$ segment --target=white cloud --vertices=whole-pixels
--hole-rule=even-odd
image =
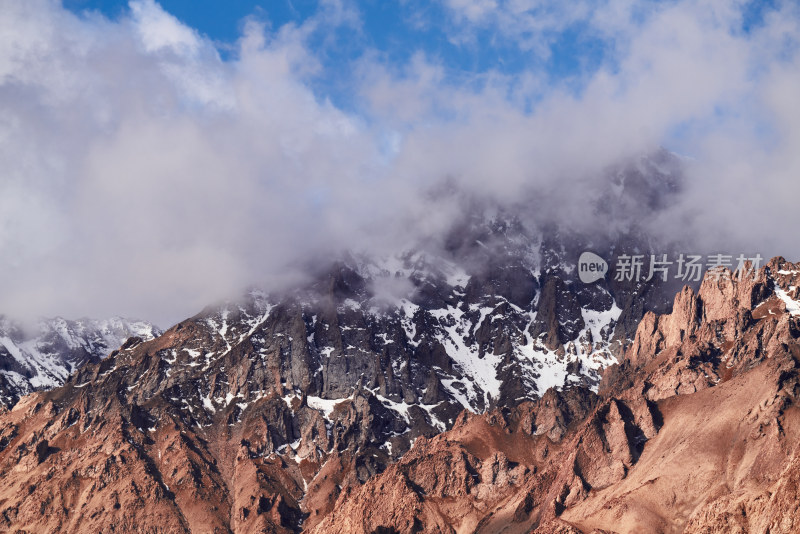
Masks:
[[[7,0],[0,17],[0,313],[130,314],[167,322],[177,320],[250,282],[278,286],[298,276],[298,266],[346,247],[386,252],[443,233],[460,209],[455,202],[432,206],[422,191],[448,178],[472,195],[508,201],[535,199],[535,207],[550,216],[581,216],[593,192],[587,185],[598,170],[620,159],[665,143],[693,155],[689,196],[661,227],[677,234],[689,230],[673,218],[691,213],[712,244],[733,241],[768,248],[763,254],[800,255],[793,230],[800,222],[800,211],[794,207],[800,163],[798,8],[787,2],[750,35],[738,30],[740,4],[679,1],[646,10],[626,0],[581,4],[576,12],[544,2],[450,2],[466,32],[494,23],[545,51],[551,36],[579,18],[608,43],[611,62],[588,70],[580,90],[546,83],[536,70],[513,76],[493,71],[453,76],[448,67],[421,50],[405,65],[388,65],[380,54],[367,50],[345,81],[365,109],[347,113],[312,91],[312,83],[323,68],[326,54],[308,43],[337,46],[319,35],[331,19],[355,32],[362,31],[359,15],[347,2],[327,2],[317,17],[269,31],[251,19],[245,26],[235,60],[222,61],[211,42],[149,0],[132,3],[131,16],[113,22],[96,15],[76,17],[52,0]]]
[[[149,53],[160,51],[167,49],[179,55],[192,56],[198,53],[203,44],[197,33],[183,24],[173,16],[166,12],[153,0],[132,0],[130,4],[131,13],[139,36],[145,51]]]
[[[223,64],[210,44],[151,2],[132,3],[132,18],[114,22],[95,16],[80,19],[50,1],[10,2],[0,15],[0,29],[21,28],[19,35],[3,31],[6,41],[0,50],[3,80],[0,90],[0,163],[5,172],[0,180],[0,308],[7,313],[128,314],[149,316],[164,322],[174,321],[251,282],[280,283],[293,276],[292,263],[339,246],[341,233],[354,235],[374,198],[376,188],[360,183],[377,154],[365,125],[326,103],[320,103],[302,81],[313,61],[303,47],[303,28],[285,28],[259,43],[253,25],[243,39],[240,60]],[[355,215],[355,221],[340,217],[342,208]]]

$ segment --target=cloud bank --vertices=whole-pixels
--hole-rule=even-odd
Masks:
[[[553,2],[446,0],[446,38],[468,50],[486,32],[531,59],[530,66],[512,74],[500,68],[458,73],[421,45],[402,65],[388,60],[386,52],[367,47],[342,70],[340,81],[357,105],[337,106],[320,88],[329,48],[337,46],[335,30],[364,31],[357,4],[322,2],[318,14],[300,23],[273,28],[255,19],[248,20],[230,58],[222,60],[214,42],[174,18],[153,0],[135,0],[117,21],[92,13],[74,14],[53,0],[7,0],[0,11],[0,311],[14,315],[132,315],[170,324],[251,283],[275,288],[297,279],[300,264],[350,248],[387,252],[443,232],[457,213],[458,205],[432,205],[425,191],[446,179],[476,197],[508,202],[528,196],[559,199],[556,211],[580,218],[583,186],[616,161],[663,146],[687,156],[687,189],[678,206],[653,225],[673,235],[693,235],[704,248],[731,247],[800,259],[800,245],[793,234],[800,221],[796,200],[800,191],[800,8],[790,1],[767,8],[748,26],[753,6],[747,2],[633,1],[581,2],[570,12]],[[602,50],[602,58],[556,78],[543,67],[559,38],[575,29]]]

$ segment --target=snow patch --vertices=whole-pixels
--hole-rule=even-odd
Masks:
[[[783,301],[785,306],[788,313],[793,316],[800,315],[800,302],[797,301],[791,298],[786,291],[776,286],[774,290],[776,295]],[[794,286],[790,286],[790,290],[794,290]]]
[[[324,399],[320,397],[312,396],[307,396],[307,405],[314,409],[322,412],[325,419],[330,420],[330,416],[337,404],[342,402],[347,399]]]

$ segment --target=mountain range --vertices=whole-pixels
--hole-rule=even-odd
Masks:
[[[609,188],[596,202],[598,220],[615,221],[613,229],[591,235],[512,209],[473,202],[441,242],[390,256],[347,254],[317,265],[304,284],[279,291],[250,290],[241,298],[215,304],[162,332],[146,322],[44,320],[32,334],[7,319],[0,323],[0,390],[5,408],[0,417],[0,524],[10,532],[312,532],[316,533],[469,532],[792,532],[797,501],[796,424],[800,267],[778,257],[754,272],[709,271],[700,284],[608,276],[590,285],[579,281],[577,259],[587,249],[615,265],[621,258],[663,246],[640,230],[640,217],[664,208],[680,185],[679,159],[664,151],[607,173]]]

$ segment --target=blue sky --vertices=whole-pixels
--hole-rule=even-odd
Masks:
[[[523,17],[515,19],[512,2],[504,0],[383,1],[379,0],[353,1],[277,0],[268,2],[247,0],[163,0],[158,3],[164,10],[212,41],[224,60],[236,59],[236,42],[242,35],[247,20],[262,22],[268,33],[277,31],[285,25],[301,26],[317,15],[322,22],[309,36],[307,45],[321,63],[322,70],[306,81],[320,98],[329,98],[342,109],[357,110],[352,91],[352,70],[357,60],[369,54],[378,56],[387,67],[401,70],[419,52],[443,69],[446,81],[483,84],[483,76],[500,74],[514,77],[534,73],[544,86],[526,95],[521,106],[529,112],[548,87],[563,87],[579,95],[590,77],[601,69],[615,70],[625,36],[597,31],[593,10],[613,2],[604,1],[554,2],[531,2]],[[739,13],[730,30],[747,34],[763,25],[764,14],[776,9],[775,0],[739,1]],[[79,15],[97,11],[114,21],[130,15],[127,0],[63,0],[64,7]],[[646,0],[630,5],[631,21],[644,21],[655,12],[677,3],[672,0]],[[355,20],[329,21],[324,13],[333,10],[347,10]],[[520,27],[506,27],[511,19]]]
[[[578,89],[581,79],[604,64],[608,44],[590,31],[585,21],[559,22],[557,27],[545,27],[536,38],[546,44],[546,49],[533,49],[515,34],[506,35],[487,18],[486,25],[465,20],[443,2],[369,0],[345,5],[357,15],[358,22],[350,24],[324,24],[309,40],[309,47],[318,53],[325,70],[315,81],[315,87],[321,95],[332,97],[340,106],[349,106],[347,91],[342,88],[353,62],[367,53],[380,55],[385,64],[400,68],[419,52],[444,67],[448,77],[456,81],[463,77],[490,72],[516,75],[525,71],[533,71],[545,76],[550,83],[571,83]],[[271,2],[244,0],[162,0],[159,4],[183,23],[213,40],[224,59],[235,58],[235,43],[241,36],[245,21],[251,19],[264,23],[268,31],[275,31],[287,24],[301,25],[326,7],[313,0],[278,0]],[[130,15],[126,0],[64,0],[64,6],[77,14],[96,11],[113,20]]]
[[[598,177],[615,165],[663,147],[686,156],[686,192],[664,220],[652,220],[652,231],[704,241],[707,249],[752,250],[798,258],[796,197],[800,196],[800,4],[795,0],[457,0],[415,1],[341,0],[256,2],[239,0],[3,0],[0,26],[0,312],[74,316],[133,315],[169,324],[251,283],[281,288],[312,256],[356,249],[380,255],[436,241],[460,213],[457,202],[432,201],[428,192],[446,182],[471,197],[536,206],[530,213],[573,225],[592,224],[587,214]]]

